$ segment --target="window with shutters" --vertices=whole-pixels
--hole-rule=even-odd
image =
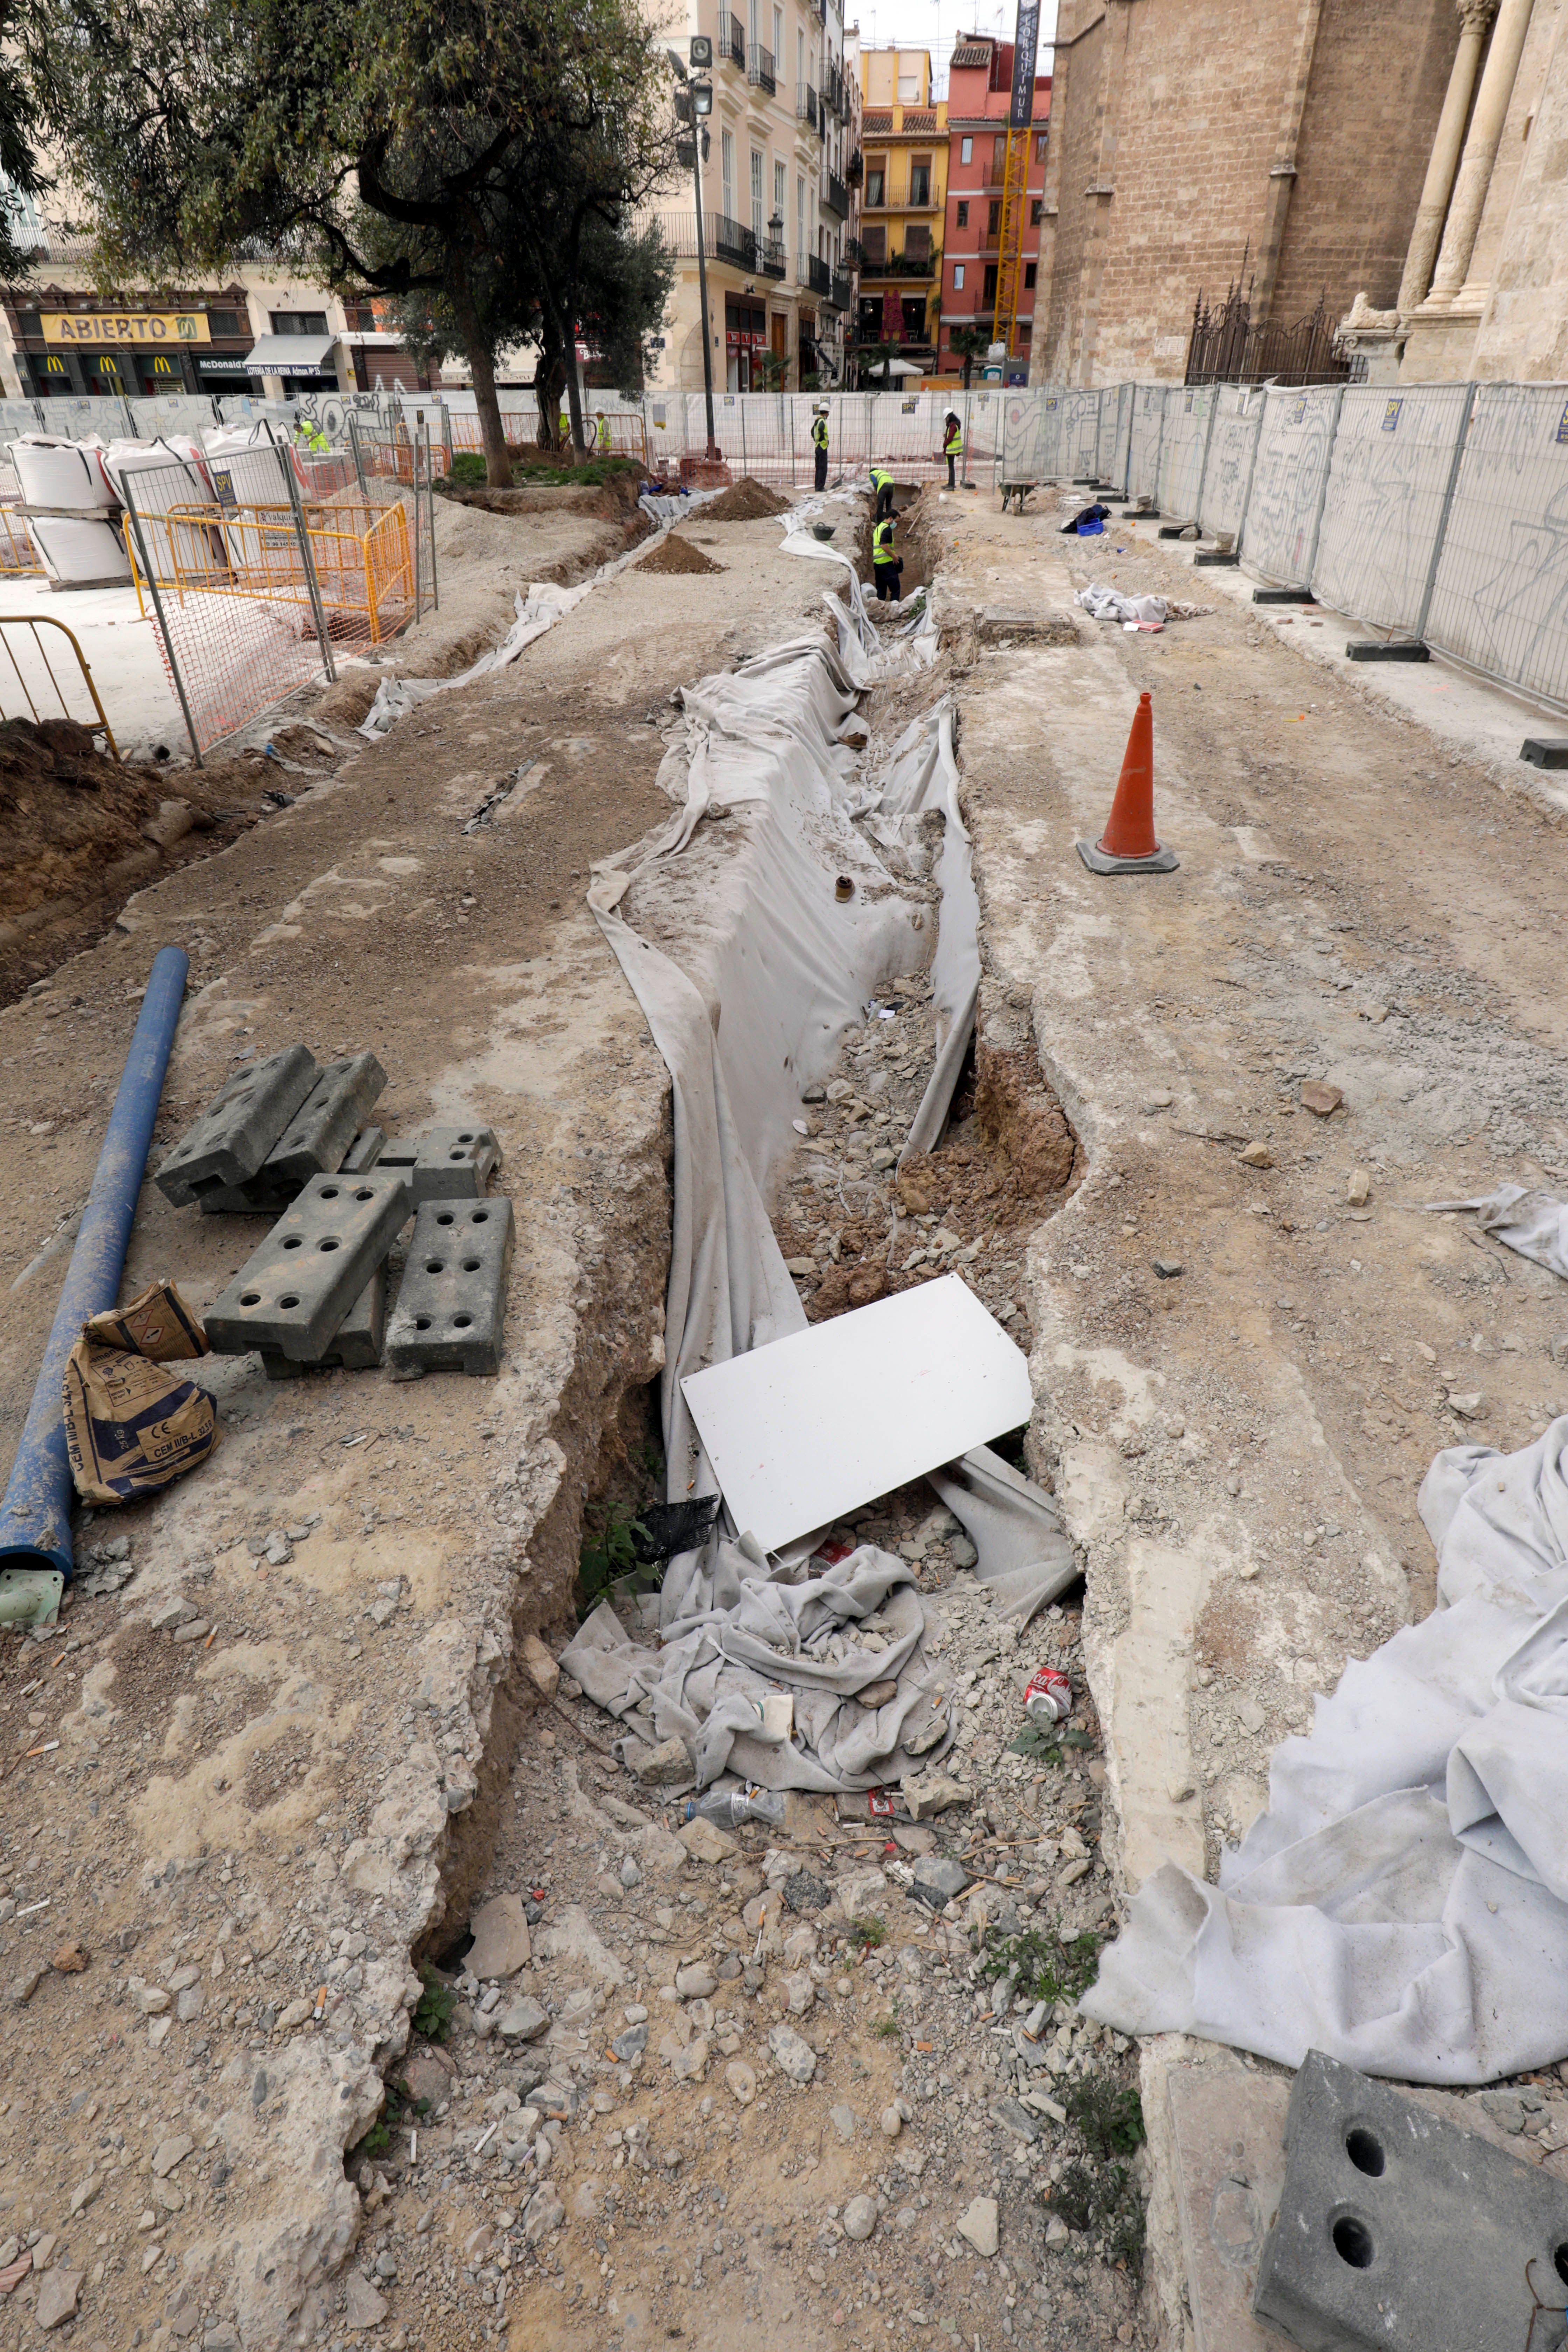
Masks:
[[[965,135],[961,140],[961,162],[966,165],[973,161],[973,137]]]
[[[912,207],[923,207],[930,204],[931,160],[929,156],[916,156],[911,158],[910,168],[909,202]]]
[[[751,226],[754,236],[761,238],[764,232],[763,191],[763,177],[764,157],[762,151],[752,150],[750,159]]]
[[[721,172],[722,212],[726,217],[732,218],[734,215],[734,141],[732,132],[727,129],[721,131]]]
[[[967,201],[960,200],[956,207],[956,226],[960,228],[967,227],[969,220],[969,205]]]

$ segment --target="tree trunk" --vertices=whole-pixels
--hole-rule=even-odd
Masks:
[[[564,373],[558,355],[548,344],[542,342],[539,361],[536,367],[536,394],[541,414],[538,446],[553,453],[560,444],[557,422],[564,386]]]
[[[489,488],[510,488],[512,477],[494,378],[493,354],[480,329],[478,313],[469,291],[466,272],[459,264],[450,290],[454,315],[468,364],[475,394]]]

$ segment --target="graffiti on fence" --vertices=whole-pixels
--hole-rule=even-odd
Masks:
[[[1346,391],[1334,442],[1311,586],[1321,601],[1377,627],[1418,631],[1458,444],[1472,397],[1469,384],[1418,388],[1392,402],[1375,387],[1352,387]]]
[[[1141,384],[1136,387],[1131,440],[1128,480],[1128,495],[1141,499],[1154,497],[1167,387],[1160,385]]]
[[[1233,541],[1241,531],[1262,415],[1264,394],[1259,391],[1226,386],[1218,388],[1199,508],[1199,521],[1205,531],[1228,536]]]
[[[1270,387],[1267,394],[1242,541],[1242,553],[1268,579],[1289,585],[1307,586],[1312,563],[1318,519],[1327,478],[1340,394],[1338,388],[1284,391]]]
[[[1558,436],[1563,399],[1559,387],[1499,383],[1478,387],[1439,557],[1426,639],[1460,660],[1549,701],[1568,705],[1568,450]]]

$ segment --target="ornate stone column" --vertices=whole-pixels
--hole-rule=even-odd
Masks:
[[[1501,0],[1449,206],[1430,299],[1436,303],[1451,303],[1465,283],[1485,206],[1490,178],[1531,16],[1533,0]]]
[[[1397,313],[1406,317],[1425,298],[1428,290],[1452,193],[1485,36],[1496,10],[1497,0],[1458,0],[1461,32],[1408,250],[1396,305]]]

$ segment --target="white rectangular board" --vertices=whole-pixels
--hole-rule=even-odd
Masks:
[[[1026,1358],[960,1277],[948,1275],[685,1377],[681,1388],[737,1529],[771,1551],[1029,1420],[1032,1401]]]

